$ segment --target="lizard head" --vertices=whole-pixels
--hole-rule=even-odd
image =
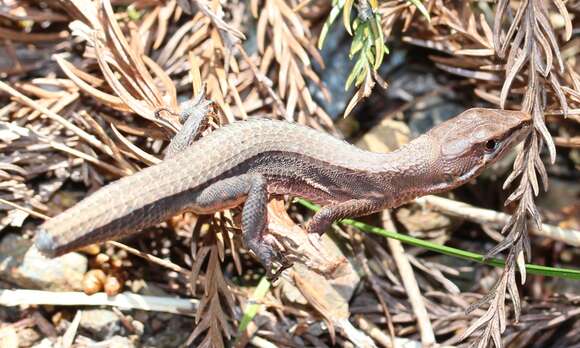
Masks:
[[[457,187],[477,176],[486,167],[499,159],[510,149],[525,138],[530,130],[532,122],[529,114],[519,111],[513,111],[478,108],[474,108],[466,111],[454,118],[437,126],[427,133],[439,144],[439,151],[438,158],[440,177],[447,186]]]

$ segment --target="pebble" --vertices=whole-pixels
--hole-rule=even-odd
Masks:
[[[91,333],[96,338],[103,340],[109,339],[116,335],[120,334],[123,330],[123,328],[119,316],[112,311],[104,309],[92,309],[83,311],[80,323],[81,328]]]
[[[85,256],[77,253],[69,253],[57,258],[50,259],[40,254],[36,248],[32,247],[32,241],[25,239],[18,235],[14,234],[9,234],[0,241],[0,277],[9,281],[21,287],[54,291],[77,291],[82,289],[81,282],[84,274],[87,270],[87,260]]]

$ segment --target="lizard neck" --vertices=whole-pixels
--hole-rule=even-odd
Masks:
[[[384,193],[389,195],[392,202],[392,207],[397,206],[417,197],[449,190],[457,186],[454,181],[451,175],[446,174],[443,163],[441,163],[440,153],[437,140],[427,135],[422,135],[399,149],[382,155],[383,170],[379,174],[382,181],[382,186]]]

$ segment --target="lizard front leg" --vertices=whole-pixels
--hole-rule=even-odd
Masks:
[[[307,225],[306,230],[309,234],[312,233],[322,235],[330,227],[333,222],[344,218],[368,215],[383,209],[383,206],[379,200],[367,199],[354,199],[335,204],[330,204],[320,209],[310,220]]]
[[[193,100],[182,104],[182,110],[179,116],[180,121],[183,125],[181,129],[174,136],[167,147],[164,158],[170,158],[179,153],[194,143],[199,136],[203,127],[202,126],[207,120],[207,116],[211,102],[205,98],[205,94],[202,90]],[[156,113],[157,114],[163,109],[159,109]]]

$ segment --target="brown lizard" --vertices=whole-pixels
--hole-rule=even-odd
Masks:
[[[36,247],[48,256],[57,256],[90,244],[123,237],[160,222],[184,211],[191,211],[197,214],[211,214],[243,204],[241,223],[245,245],[255,253],[271,275],[273,261],[282,262],[282,269],[288,266],[276,248],[274,239],[266,234],[267,220],[266,205],[270,195],[288,195],[302,197],[325,206],[309,220],[306,228],[309,233],[322,234],[333,221],[343,218],[360,216],[395,207],[420,196],[451,190],[474,178],[486,167],[497,160],[528,134],[531,123],[530,115],[519,111],[474,108],[442,123],[398,150],[390,153],[377,153],[365,151],[325,133],[300,125],[279,121],[261,119],[237,122],[217,130],[195,142],[193,132],[185,127],[178,145],[172,144],[171,152],[163,162],[107,185],[64,212],[44,223],[37,232]],[[185,117],[185,122],[200,124]]]

